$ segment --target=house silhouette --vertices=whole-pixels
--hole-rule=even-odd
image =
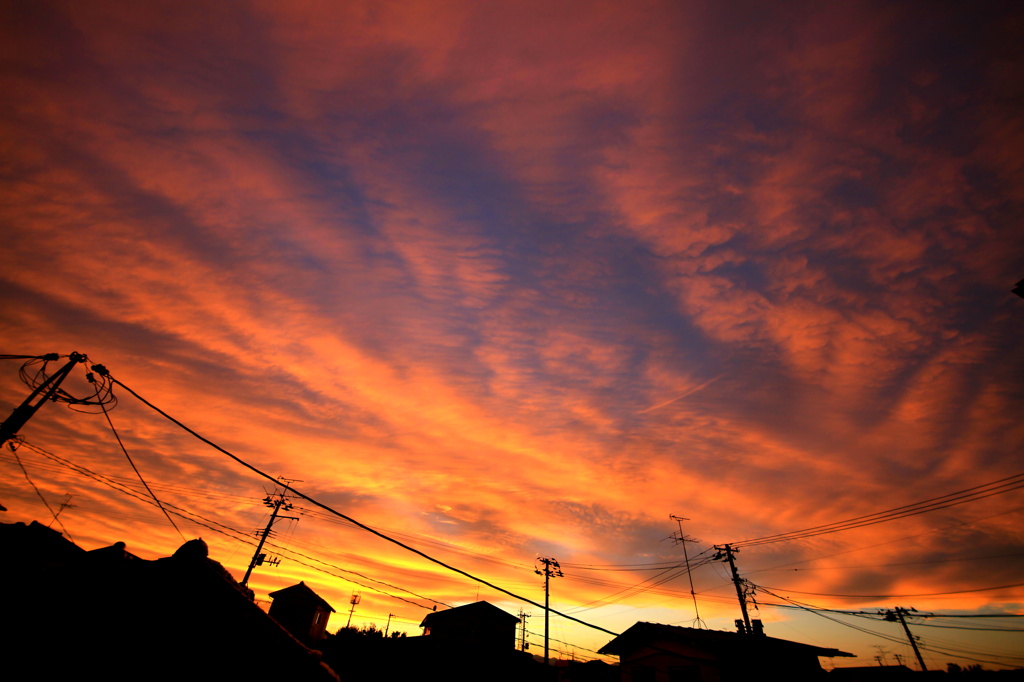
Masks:
[[[419,682],[518,682],[545,679],[546,670],[529,655],[515,649],[515,629],[518,618],[486,602],[482,601],[442,611],[428,613],[422,621],[425,635],[394,638],[381,636],[380,632],[342,628],[323,643],[324,658],[345,680],[415,680]]]
[[[818,657],[853,657],[849,653],[756,634],[699,629],[644,622],[638,622],[600,649],[599,653],[619,656],[623,682],[745,682],[762,677],[800,682],[824,679],[826,674],[819,664]]]
[[[273,600],[268,613],[300,641],[310,647],[325,638],[328,619],[335,610],[330,604],[301,581],[297,584],[268,594]]]
[[[0,543],[6,558],[0,565],[0,583],[5,586],[3,617],[0,621],[0,639],[5,647],[0,673],[5,679],[82,679],[166,681],[188,679],[284,679],[308,682],[337,682],[338,676],[322,662],[320,653],[307,648],[253,602],[250,592],[237,583],[222,565],[208,557],[203,540],[186,541],[172,556],[149,561],[132,555],[122,542],[92,551],[84,550],[55,531],[36,523],[0,524]]]
[[[515,649],[516,626],[520,622],[519,618],[485,601],[473,603],[441,611],[428,613],[421,623],[424,630],[424,636],[433,638],[437,641],[443,640],[454,645],[472,647],[478,650],[490,650],[495,651]]]

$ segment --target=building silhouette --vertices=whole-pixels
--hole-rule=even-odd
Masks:
[[[273,600],[268,613],[300,641],[310,647],[326,637],[326,629],[330,615],[336,610],[326,601],[301,581],[297,584],[268,594]]]
[[[766,636],[762,634],[752,634],[691,628],[643,622],[638,622],[600,649],[599,653],[619,656],[622,682],[748,682],[752,679],[783,679],[793,682],[823,680],[826,674],[819,664],[818,657],[853,657],[849,653]]]
[[[485,601],[473,603],[427,614],[421,623],[425,635],[440,643],[448,643],[454,646],[469,647],[479,650],[498,651],[515,648],[516,626],[520,622],[519,618]]]
[[[321,655],[301,643],[252,601],[251,593],[234,579],[222,565],[208,557],[204,541],[190,540],[171,556],[150,561],[132,555],[123,542],[89,552],[54,531],[36,522],[0,525],[0,544],[6,557],[0,564],[0,581],[6,588],[0,632],[5,654],[0,662],[0,677],[7,679],[100,679],[113,681],[207,679],[283,679],[310,682],[337,682],[338,678],[321,660]]]

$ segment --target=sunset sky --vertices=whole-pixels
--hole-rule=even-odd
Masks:
[[[913,661],[899,625],[832,613],[827,616],[892,638],[875,637],[787,604],[870,612],[899,606],[949,614],[1024,614],[1024,492],[1012,489],[943,510],[810,538],[745,547],[743,541],[853,519],[1024,473],[1024,300],[1010,291],[1024,276],[1024,12],[1013,2],[215,2],[3,2],[0,6],[1,353],[84,353],[140,395],[237,456],[352,518],[531,600],[544,601],[536,557],[557,558],[566,576],[552,581],[552,607],[617,633],[640,621],[695,625],[686,576],[658,571],[682,560],[670,514],[687,517],[688,553],[703,564],[714,544],[739,543],[738,568],[754,584],[767,634],[858,654],[837,665],[872,665],[878,646]],[[533,653],[541,651],[542,610],[479,585],[293,498],[300,521],[277,525],[278,566],[256,569],[251,584],[259,597],[303,579],[336,607],[330,629],[345,625],[352,593],[362,594],[351,621],[415,633],[428,609],[485,599],[511,612],[528,611]],[[72,539],[88,550],[122,540],[143,559],[170,555],[183,539],[155,507],[52,460],[42,450],[136,491],[142,490],[102,415],[48,404],[22,430],[23,446],[0,453],[2,522],[53,521],[32,483],[54,509],[73,494],[59,519]],[[185,538],[204,537],[215,557],[240,579],[269,510],[260,503],[272,486],[117,389],[111,420],[154,493],[192,520],[174,517]],[[928,665],[1024,665],[1024,619],[915,620]],[[729,630],[740,613],[726,565],[716,561],[692,572],[702,621]],[[559,655],[589,659],[611,636],[553,616]],[[0,362],[2,417],[28,395],[15,361]],[[76,396],[89,393],[80,367],[66,385]],[[1019,632],[939,630],[921,622]]]

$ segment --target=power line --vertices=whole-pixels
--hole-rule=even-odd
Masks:
[[[351,570],[342,568],[330,563],[276,543],[269,541],[265,543],[293,562],[362,587],[421,608],[428,608],[404,598],[365,584],[295,557],[301,557],[341,572],[361,577],[367,580],[401,590],[419,598],[450,608],[451,604],[431,598]],[[29,442],[19,439],[22,444],[35,451],[56,461],[64,467],[98,481],[119,492],[125,493],[149,505],[156,506],[153,500],[131,490],[108,477],[66,460]],[[247,535],[238,530],[165,501],[170,512],[207,529],[250,545],[254,544]],[[552,638],[553,641],[582,650],[598,653],[585,647]],[[565,616],[552,608],[551,613]]]
[[[24,443],[20,437],[16,437],[7,443],[9,448],[18,465],[21,470],[24,477],[33,489],[38,497],[64,532],[70,538],[71,536],[58,518],[58,514],[54,512],[47,501],[29,475],[27,470],[22,462],[20,457],[17,453],[17,448],[15,445],[15,439],[20,443]]]
[[[847,566],[838,566],[799,568],[778,567],[772,568],[748,570],[747,574],[786,570],[796,572],[832,570],[844,570],[869,568],[938,564],[972,561],[986,561],[990,559],[1023,557],[1024,553],[1005,554],[948,558],[940,559],[890,563]]]
[[[92,368],[99,374],[109,377],[110,382],[124,389],[141,402],[190,434],[256,474],[288,490],[294,495],[303,499],[325,511],[350,522],[366,531],[413,553],[429,561],[514,598],[543,609],[541,604],[438,559],[403,542],[378,531],[336,510],[287,484],[283,484],[271,475],[249,463],[196,432],[155,405],[144,398],[132,389],[109,374],[108,370],[100,365],[96,365]],[[604,632],[617,637],[618,633],[552,609],[551,612],[590,628]]]
[[[839,619],[824,615],[829,610],[809,606],[775,593],[767,589],[761,588],[767,593],[775,597],[791,603],[793,608],[797,608],[821,617],[838,624],[884,640],[904,645],[905,641],[901,638],[891,636],[845,622]],[[991,664],[1010,667],[1005,663],[988,659],[975,658],[978,654],[972,650],[954,649],[945,648],[929,645],[928,650],[975,662]],[[997,652],[983,653],[979,655],[987,655],[1000,658],[1019,659],[1020,657],[1002,654]],[[778,605],[764,604],[770,606],[786,606]]]
[[[156,505],[184,542],[187,539],[170,516],[156,495],[146,481],[125,447],[123,442],[113,424],[106,406],[101,403],[100,406],[108,424],[117,442],[125,456],[141,483],[152,498]]]
[[[916,597],[939,596],[962,594],[1020,587],[1024,586],[1024,583],[963,590],[932,593],[904,594],[839,594],[808,592],[775,587],[769,588],[759,585],[757,587],[766,591],[769,589],[779,590],[792,593],[814,596],[845,598],[903,598]]]
[[[1024,472],[991,482],[910,504],[842,521],[811,527],[805,529],[745,540],[731,544],[735,546],[753,546],[795,540],[843,531],[881,523],[939,510],[1013,491],[1024,487]]]
[[[966,631],[1006,632],[1019,632],[1024,633],[1024,628],[997,628],[975,627],[971,627],[944,625],[922,622],[917,624],[920,626],[944,629],[952,629]]]
[[[653,592],[665,595],[682,597],[686,594],[681,592],[653,589],[686,574],[691,571],[714,561],[709,558],[701,561],[692,566],[689,570],[677,565],[664,570],[658,574],[631,586],[624,588],[598,599],[583,604],[573,609],[573,613],[578,613],[610,603],[613,598],[626,599],[647,592]],[[574,581],[603,585],[616,585],[607,581],[596,580],[591,578],[573,577]],[[679,570],[666,576],[675,569]]]
[[[564,563],[564,567],[578,570],[625,572],[632,571],[664,570],[682,566],[684,563],[677,560],[632,564],[584,564]]]
[[[156,506],[152,500],[103,475],[64,459],[31,443],[21,439],[23,445],[54,460],[69,469],[103,484],[116,491],[124,493],[148,504]],[[174,514],[191,522],[250,545],[254,545],[246,533],[199,514],[170,503],[163,502]],[[268,545],[281,553],[303,557],[345,573],[355,575],[367,580],[412,594],[413,596],[445,606],[449,604],[416,593],[401,587],[371,577],[361,573],[340,567],[273,542],[267,541]],[[421,608],[427,608],[403,598],[325,570],[289,556],[288,558],[313,569],[347,580],[352,583],[381,593],[387,596],[402,600]]]

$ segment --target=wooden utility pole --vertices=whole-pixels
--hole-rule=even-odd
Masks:
[[[86,361],[88,357],[73,351],[68,357],[69,361],[63,367],[32,390],[30,394],[11,414],[0,426],[0,446],[15,436],[20,429],[48,399],[55,398],[61,384],[76,365]],[[58,354],[54,353],[45,355],[39,358],[47,362],[59,359]]]
[[[729,563],[742,615],[745,628],[745,634],[753,634],[752,626],[747,609],[743,584],[743,580],[739,575],[734,562],[734,554],[740,550],[732,548],[730,544],[726,544],[720,547],[716,545],[715,548],[718,552],[714,558],[717,560],[724,560]]]
[[[351,607],[346,626],[346,629],[350,627],[352,618],[356,605],[360,603],[361,599],[360,594],[356,593],[352,595],[350,601]]]
[[[550,579],[553,577],[564,577],[557,560],[547,557],[541,557],[537,560],[543,565],[543,569],[534,569],[538,575],[543,575],[545,579],[545,585],[544,642],[544,665],[549,666],[549,613]]]
[[[262,531],[259,542],[242,580],[240,584],[245,588],[255,566],[265,563],[273,563],[278,560],[274,559],[268,562],[262,552],[264,544],[275,522],[280,518],[297,520],[297,517],[278,516],[281,510],[288,511],[293,507],[283,491],[264,498],[263,502],[265,506],[269,507],[273,510],[266,526]],[[288,482],[297,482],[293,479]]]
[[[527,632],[527,619],[532,615],[520,609],[518,614],[520,619],[521,626],[520,649],[522,651],[526,651],[528,647],[526,642]]]
[[[916,638],[911,632],[905,620],[905,615],[914,610],[913,608],[907,609],[901,607],[897,607],[893,610],[887,611],[885,615],[885,620],[891,622],[899,622],[902,626],[913,650],[917,658],[922,672],[928,671],[922,655],[917,644]]]

